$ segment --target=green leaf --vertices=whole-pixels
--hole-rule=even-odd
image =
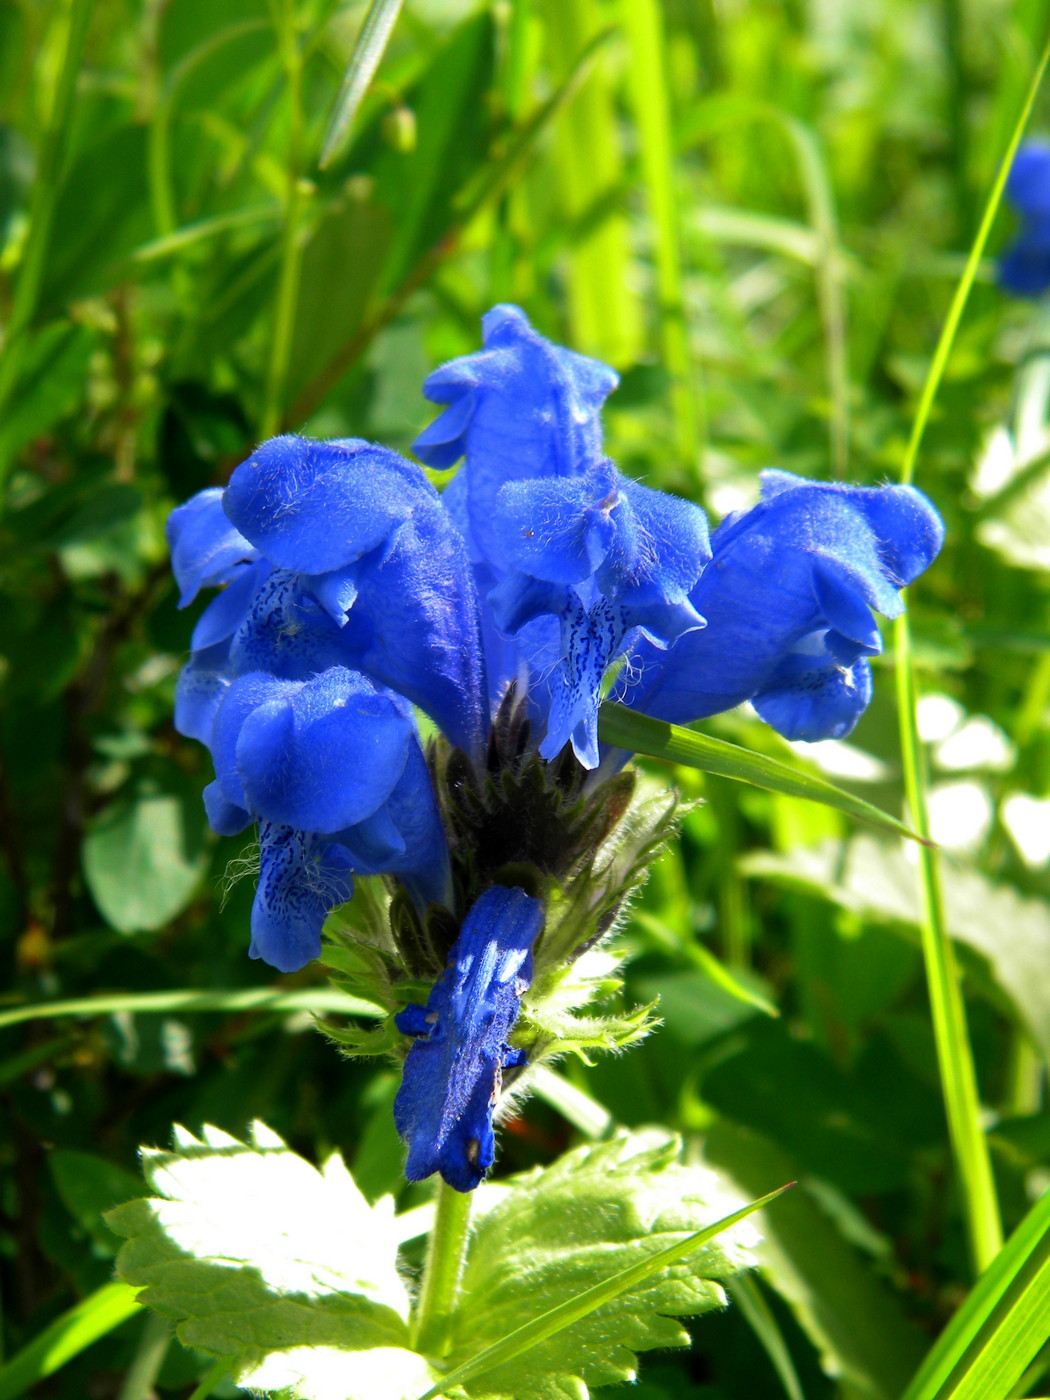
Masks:
[[[1007,885],[996,885],[973,868],[945,859],[944,892],[947,934],[981,956],[998,986],[1007,993],[1043,1054],[1050,1058],[1050,986],[1045,971],[1050,959],[1050,910],[1045,901],[1026,897]],[[867,919],[918,927],[922,916],[917,872],[904,851],[866,836],[857,836],[844,853],[837,842],[814,849],[794,851],[784,856],[761,852],[746,858],[741,865],[746,874],[773,879],[782,884],[828,900]]]
[[[905,1393],[904,1400],[1006,1400],[1050,1333],[1050,1192],[1045,1192],[1011,1236],[936,1343]]]
[[[108,1214],[107,1223],[127,1240],[117,1258],[118,1273],[140,1292],[139,1300],[174,1320],[180,1342],[228,1362],[237,1384],[266,1392],[286,1391],[305,1400],[409,1400],[433,1380],[424,1360],[407,1349],[408,1293],[397,1269],[397,1235],[389,1196],[370,1208],[337,1155],[318,1171],[261,1125],[255,1124],[250,1146],[209,1127],[201,1139],[176,1128],[174,1151],[144,1150],[144,1170],[159,1198],[129,1202]]]
[[[187,793],[163,792],[155,793],[141,792],[114,802],[99,818],[85,837],[83,852],[84,875],[100,912],[114,928],[126,933],[161,929],[189,903],[200,883],[207,861],[204,845],[204,829],[197,805]]]
[[[193,990],[147,993],[116,993],[64,1000],[37,1002],[0,1011],[0,1028],[37,1019],[55,1019],[59,1017],[109,1015],[116,1013],[143,1014],[165,1014],[173,1012],[207,1012],[238,1013],[256,1011],[281,1014],[307,1011],[319,1014],[328,1012],[375,1017],[385,1014],[381,1008],[333,988],[317,987],[294,991],[266,988],[205,992]]]
[[[355,43],[325,137],[319,163],[321,169],[325,169],[342,151],[347,143],[354,118],[383,56],[404,0],[372,0]]]
[[[688,1334],[674,1318],[702,1313],[725,1304],[720,1281],[751,1264],[750,1248],[757,1237],[752,1227],[728,1231],[717,1243],[699,1248],[740,1218],[717,1174],[678,1162],[679,1140],[656,1130],[574,1150],[550,1167],[517,1178],[508,1196],[478,1220],[468,1256],[460,1305],[453,1319],[449,1361],[454,1369],[430,1397],[476,1376],[464,1387],[471,1399],[585,1397],[589,1386],[634,1378],[637,1350],[688,1345]]]
[[[766,790],[821,803],[887,831],[916,840],[922,839],[896,818],[869,803],[802,769],[705,734],[648,717],[607,701],[599,711],[599,736],[605,743],[743,782]]]
[[[0,1369],[0,1400],[14,1400],[42,1379],[53,1374],[79,1353],[139,1311],[133,1292],[125,1283],[115,1282],[103,1286],[56,1319]]]
[[[75,1150],[60,1149],[49,1153],[47,1165],[63,1203],[91,1239],[97,1253],[111,1255],[116,1252],[116,1239],[101,1218],[106,1211],[140,1194],[141,1184],[137,1177],[94,1153]]]

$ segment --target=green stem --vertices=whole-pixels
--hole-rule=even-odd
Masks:
[[[652,223],[660,333],[663,357],[671,379],[671,404],[675,427],[676,445],[682,466],[690,476],[700,468],[705,430],[703,388],[699,367],[693,365],[689,346],[675,180],[671,117],[666,72],[666,43],[662,15],[657,0],[621,0],[620,15],[629,51],[628,88],[638,132],[641,169]]]
[[[939,860],[935,849],[921,846],[919,854],[923,907],[921,934],[937,1054],[953,1152],[960,1181],[974,1271],[981,1273],[1002,1246],[1001,1224],[987,1144],[980,1126],[980,1107],[958,970],[945,924]],[[1005,186],[1006,180],[1050,59],[1050,42],[1046,43],[988,199],[927,374],[901,468],[901,483],[912,484],[920,447]],[[914,826],[922,838],[929,835],[924,766],[916,718],[917,690],[913,671],[909,622],[905,613],[895,623],[899,725],[907,797]]]
[[[28,330],[36,312],[43,280],[50,235],[67,149],[78,74],[92,10],[92,0],[71,0],[55,23],[65,25],[54,95],[43,135],[29,206],[27,236],[15,286],[10,315],[4,333],[3,353],[0,357],[0,415],[17,386],[24,357]],[[0,456],[0,483],[4,479],[9,464],[5,456]]]
[[[959,1176],[970,1249],[975,1274],[981,1274],[1002,1247],[1002,1228],[988,1149],[980,1121],[980,1104],[958,968],[945,920],[939,856],[935,847],[919,846],[919,855],[923,910],[921,937],[941,1084],[954,1158]],[[897,685],[903,766],[908,805],[913,826],[921,837],[929,839],[925,770],[916,721],[916,694],[907,614],[896,620]]]
[[[448,1324],[454,1308],[466,1252],[472,1195],[457,1192],[442,1180],[438,1183],[434,1224],[429,1238],[421,1288],[413,1314],[411,1329],[412,1345],[417,1352],[436,1357],[445,1354],[448,1338]]]
[[[279,274],[271,351],[260,431],[261,438],[270,438],[281,426],[298,294],[301,262],[300,215],[303,201],[302,162],[303,151],[302,60],[295,23],[295,0],[280,0],[278,19],[282,53],[287,78],[290,128]]]

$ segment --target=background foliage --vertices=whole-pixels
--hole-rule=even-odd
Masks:
[[[110,1277],[117,1242],[101,1212],[140,1192],[136,1149],[209,1122],[239,1137],[258,1115],[312,1161],[339,1147],[370,1199],[390,1190],[411,1206],[391,1121],[392,1072],[342,1061],[310,1025],[325,996],[317,969],[282,979],[246,958],[251,851],[207,834],[200,799],[207,757],[171,729],[172,688],[190,636],[166,573],[162,520],[175,501],[224,477],[256,440],[278,428],[376,438],[404,451],[430,415],[418,387],[430,367],[477,347],[479,314],[497,300],[517,300],[544,333],[617,366],[624,379],[607,412],[608,448],[627,472],[701,500],[715,517],[753,498],[761,466],[869,483],[895,478],[929,356],[1050,19],[1046,0],[870,0],[858,7],[813,0],[408,0],[346,150],[319,171],[321,143],[365,6],[308,0],[0,0],[0,461],[7,501],[0,527],[0,957],[0,1279],[5,1354],[13,1354]],[[698,804],[645,890],[628,931],[630,997],[662,1000],[663,1030],[622,1058],[566,1070],[620,1124],[669,1124],[755,1196],[795,1176],[803,1186],[776,1207],[759,1280],[734,1287],[735,1307],[696,1323],[692,1353],[645,1363],[637,1400],[743,1400],[756,1394],[894,1400],[972,1281],[944,1123],[918,943],[914,865],[900,848],[827,809],[680,770],[676,781]],[[1050,1049],[1050,685],[1045,318],[996,291],[987,267],[970,301],[916,475],[946,517],[950,543],[910,600],[932,774],[933,833],[949,848],[948,921],[965,965],[969,1021],[1007,1230],[1050,1179],[1044,1060]],[[137,1312],[74,1358],[37,1392],[62,1398],[189,1394],[206,1365]],[[890,654],[879,668],[877,701],[848,748],[808,750],[808,760],[891,811],[902,803]],[[536,1097],[504,1131],[500,1173],[548,1162],[579,1136],[560,1111]],[[710,732],[782,757],[787,746],[743,712],[710,723]],[[44,1004],[105,994],[105,1003],[70,1016]],[[1014,1393],[1046,1391],[1039,1362]]]

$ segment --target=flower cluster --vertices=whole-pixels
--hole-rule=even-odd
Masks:
[[[423,392],[444,409],[414,445],[418,457],[435,469],[464,464],[441,495],[422,468],[366,441],[278,437],[261,445],[221,489],[203,491],[171,514],[168,539],[184,606],[206,585],[223,589],[200,616],[177,693],[177,728],[209,746],[217,775],[204,794],[211,825],[225,835],[258,823],[260,866],[249,951],[287,972],[320,955],[325,916],[352,897],[354,876],[382,876],[386,894],[354,933],[329,925],[328,961],[392,1011],[378,1045],[407,1057],[395,1114],[413,1180],[438,1171],[459,1191],[476,1187],[494,1158],[492,1114],[504,1086],[539,1056],[566,1045],[625,1043],[645,1019],[572,1018],[568,1013],[609,983],[615,960],[595,951],[668,826],[670,801],[639,797],[624,754],[603,750],[596,721],[604,683],[618,664],[617,699],[657,718],[686,723],[749,701],[783,735],[810,740],[848,734],[871,698],[869,660],[882,646],[872,613],[899,614],[899,591],[927,566],[941,545],[942,524],[928,501],[912,488],[831,486],[767,471],[759,505],[726,519],[711,536],[698,506],[628,480],[603,454],[600,409],[618,380],[609,367],[548,343],[515,307],[498,306],[484,318],[484,348],[435,372]],[[423,751],[415,710],[441,731]]]
[[[998,268],[999,283],[1006,290],[1020,297],[1038,297],[1050,287],[1050,145],[1033,140],[1024,144],[1017,152],[1007,179],[1005,193],[1021,218],[1021,227],[1016,237],[1000,257]]]

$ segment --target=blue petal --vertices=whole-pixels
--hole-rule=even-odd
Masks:
[[[1043,294],[1050,286],[1050,237],[1042,233],[1035,235],[1025,230],[1001,255],[998,265],[998,280],[1001,287],[1016,296],[1034,298]]]
[[[310,832],[333,833],[366,819],[388,800],[402,774],[415,733],[411,715],[389,695],[381,694],[365,677],[344,668],[331,668],[303,685],[272,680],[268,688],[252,681],[252,697],[257,703],[244,715],[235,744],[235,763],[245,796],[247,809],[268,820]],[[237,682],[223,706],[224,716],[242,682]]]
[[[1012,163],[1005,190],[1008,200],[1022,213],[1034,219],[1050,219],[1050,146],[1043,142],[1028,141],[1019,148]]]
[[[796,735],[802,731],[847,732],[866,703],[870,689],[863,669],[856,683],[834,678],[860,656],[880,651],[881,643],[870,610],[895,617],[901,609],[898,588],[914,579],[936,554],[944,534],[941,521],[925,497],[908,487],[862,488],[806,482],[783,472],[763,473],[763,501],[752,510],[727,518],[713,536],[713,559],[689,597],[708,622],[707,629],[684,634],[665,654],[645,642],[636,648],[631,664],[637,679],[625,694],[627,704],[677,724],[703,718],[769,691],[770,699],[755,704],[776,728],[783,720]],[[830,719],[799,717],[808,686],[817,684],[814,667],[828,672],[812,705],[825,705]],[[793,680],[779,701],[782,662]],[[791,659],[805,640],[806,662]]]
[[[231,637],[245,622],[253,599],[273,570],[268,561],[260,560],[256,564],[237,567],[228,584],[203,612],[194,629],[191,640],[191,651],[198,652],[216,645]]]
[[[279,824],[261,821],[259,830],[260,850],[259,880],[252,911],[250,957],[262,959],[283,973],[295,972],[320,955],[322,926],[329,911],[352,897],[353,884],[348,853],[340,846]]]
[[[593,576],[607,556],[618,528],[611,514],[621,502],[618,487],[612,471],[565,479],[542,478],[507,482],[499,492],[493,528],[499,544],[500,565],[546,581],[567,585],[578,584]]]
[[[217,834],[225,836],[235,836],[244,831],[253,821],[251,814],[227,800],[217,780],[205,786],[202,796],[209,823]]]
[[[793,654],[784,658],[763,690],[754,696],[753,704],[760,717],[788,739],[812,742],[823,739],[842,739],[851,732],[870,701],[872,690],[871,670],[866,660],[860,659],[848,668],[836,664],[832,659]]]
[[[292,698],[301,686],[295,681],[280,681],[263,672],[255,672],[239,677],[227,686],[214,717],[209,743],[216,772],[216,781],[225,800],[234,806],[255,812],[247,796],[237,761],[237,746],[244,723],[256,709],[282,695]]]
[[[180,675],[176,686],[174,722],[177,732],[210,746],[216,713],[229,686],[228,669],[228,646],[222,643],[194,654]]]
[[[477,1188],[495,1158],[492,1112],[499,1097],[504,1066],[521,1059],[506,1043],[518,1015],[520,999],[532,979],[532,946],[544,923],[544,905],[518,888],[493,887],[475,902],[449,955],[449,966],[432,989],[425,1011],[410,1006],[396,1018],[400,1030],[418,1037],[409,1052],[394,1109],[395,1124],[408,1149],[406,1177],[413,1182],[437,1172],[455,1189],[464,1193]]]
[[[514,306],[497,306],[483,318],[484,350],[444,365],[423,384],[428,399],[453,406],[414,444],[419,457],[434,465],[450,465],[461,452],[466,454],[468,509],[472,547],[490,562],[499,562],[499,543],[492,529],[497,495],[506,481],[539,477],[568,477],[581,474],[601,458],[600,406],[619,381],[613,369],[554,345],[532,329],[523,313]]]
[[[277,565],[299,573],[314,575],[341,569],[383,544],[420,499],[437,499],[422,470],[387,449],[356,439],[321,442],[288,435],[268,440],[234,471],[224,497],[225,512],[243,534]]]
[[[257,551],[236,529],[223,510],[223,491],[219,488],[210,488],[200,492],[170,513],[166,526],[166,535],[171,554],[173,571],[180,589],[179,607],[186,607],[204,586],[216,586],[227,581],[241,562],[257,558]]]
[[[602,682],[607,668],[621,650],[626,631],[622,610],[602,598],[589,611],[576,599],[563,615],[561,621],[563,662],[551,678],[551,700],[547,732],[538,751],[547,760],[555,758],[567,742],[571,742],[577,757],[584,767],[591,769],[598,765],[597,717]]]
[[[616,538],[603,568],[597,574],[602,588],[628,610],[684,602],[695,586],[712,554],[706,517],[700,507],[691,502],[620,477],[621,508],[616,513]]]
[[[382,557],[360,571],[357,598],[340,636],[346,662],[403,695],[431,716],[454,743],[468,752],[479,750],[487,724],[488,710],[479,603],[465,545],[439,499],[421,503],[393,535]]]
[[[233,638],[230,648],[230,667],[233,674],[245,674],[255,671],[265,671],[282,678],[303,680],[334,665],[348,664],[350,656],[338,625],[308,596],[303,594],[301,577],[282,568],[269,574],[251,597],[242,622]]]
[[[362,874],[392,873],[397,875],[422,913],[429,903],[452,904],[451,876],[447,844],[427,763],[418,742],[413,738],[403,772],[387,801],[365,820],[333,835],[350,853],[355,871]]]

